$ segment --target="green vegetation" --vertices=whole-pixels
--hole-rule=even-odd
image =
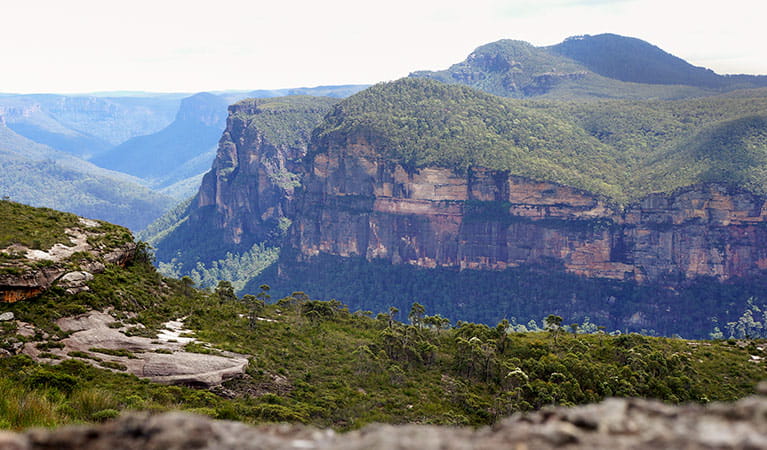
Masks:
[[[407,307],[409,325],[397,321],[406,314],[394,307],[372,319],[366,312],[352,312],[338,301],[316,301],[300,291],[277,300],[265,285],[255,297],[238,299],[225,282],[213,292],[196,290],[187,280],[162,279],[144,259],[123,269],[112,267],[94,279],[91,292],[69,296],[53,289],[36,300],[4,306],[20,319],[61,337],[53,321],[58,317],[93,308],[112,307],[119,318],[148,326],[147,334],[167,320],[186,316],[185,325],[195,331],[195,337],[214,346],[188,349],[213,353],[225,349],[250,356],[246,376],[225,382],[225,389],[236,396],[220,397],[209,391],[155,384],[124,373],[118,364],[92,359],[61,361],[57,366],[36,363],[24,356],[0,358],[0,427],[12,429],[104,420],[128,409],[172,410],[179,409],[252,423],[280,421],[308,423],[345,430],[373,422],[486,425],[508,414],[554,404],[567,405],[597,401],[607,396],[648,396],[672,402],[731,400],[751,393],[756,382],[765,376],[765,362],[752,362],[750,355],[765,356],[763,341],[727,341],[699,342],[634,335],[605,336],[590,321],[564,329],[562,316],[548,316],[545,331],[504,321],[493,327],[460,321],[453,325],[418,302]],[[5,347],[18,339],[13,328],[3,326],[1,337]],[[37,341],[54,349],[56,343],[39,335],[25,340]],[[113,354],[117,352],[94,348],[97,353]]]
[[[376,85],[341,102],[315,131],[317,151],[325,151],[324,141],[333,140],[343,141],[349,136],[362,135],[368,137],[383,156],[398,162],[413,170],[428,166],[440,166],[462,171],[472,166],[480,166],[539,179],[547,179],[621,199],[620,179],[613,168],[617,165],[615,154],[610,148],[576,125],[511,101],[462,86],[448,85],[429,80],[410,78]]]
[[[80,226],[79,218],[75,215],[46,208],[36,208],[6,200],[0,200],[0,215],[3,219],[0,225],[0,249],[15,243],[34,249],[48,249],[57,243],[70,244],[70,239],[65,232],[66,228]]]
[[[764,95],[749,97],[727,96],[675,101],[598,101],[564,102],[503,99],[465,87],[412,78],[374,86],[339,103],[316,131],[318,152],[325,151],[330,140],[359,135],[366,136],[381,155],[414,170],[428,166],[440,166],[462,171],[474,166],[508,171],[512,174],[561,183],[603,195],[621,205],[653,192],[666,192],[695,183],[715,181],[729,183],[761,193],[767,192],[767,175],[764,170],[767,151],[767,99]]]
[[[232,107],[235,112],[232,118],[246,122],[248,130],[260,132],[273,146],[292,146],[305,147],[313,129],[334,104],[338,103],[339,99],[327,97],[316,97],[303,95],[260,99],[248,99],[240,101]]]

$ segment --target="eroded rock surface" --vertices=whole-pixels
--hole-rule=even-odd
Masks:
[[[188,337],[179,337],[187,331],[181,328],[182,322],[174,321],[169,323],[171,330],[166,330],[154,339],[143,337],[126,335],[127,327],[122,326],[115,328],[109,327],[117,320],[107,312],[92,311],[80,316],[60,319],[56,322],[62,330],[73,332],[70,336],[59,341],[64,347],[47,349],[44,351],[59,357],[61,359],[50,359],[31,342],[24,345],[23,352],[37,360],[53,363],[74,357],[89,356],[81,359],[86,362],[98,365],[102,362],[115,363],[125,367],[124,371],[156,382],[210,387],[221,383],[225,380],[243,374],[249,361],[243,356],[227,352],[212,352],[216,354],[203,354],[184,351],[184,346],[195,339]],[[118,352],[127,353],[122,356]]]
[[[446,168],[432,167],[413,170],[379,156],[384,152],[363,136],[349,136],[342,142],[321,142],[309,164],[290,235],[290,245],[299,261],[309,261],[321,254],[363,258],[424,267],[446,267],[493,270],[549,261],[560,263],[565,271],[585,276],[623,280],[675,282],[705,276],[723,280],[762,273],[767,267],[767,198],[717,183],[685,187],[669,194],[653,194],[621,210],[589,192],[549,182],[537,181],[477,167],[461,174]]]
[[[131,241],[116,245],[92,244],[88,239],[102,237],[106,234],[98,229],[101,223],[80,217],[80,227],[66,229],[66,234],[70,241],[68,245],[57,243],[47,250],[31,249],[15,244],[0,251],[20,256],[17,260],[4,261],[0,266],[3,270],[0,274],[0,302],[14,302],[34,297],[55,285],[59,285],[71,294],[88,290],[87,282],[93,278],[93,274],[103,272],[105,268],[105,263],[124,265],[133,258],[137,246]]]
[[[478,429],[417,425],[371,425],[353,432],[343,434],[296,425],[265,425],[256,427],[181,413],[154,414],[134,413],[102,425],[65,427],[55,430],[31,430],[22,434],[0,433],[0,448],[7,449],[175,449],[189,448],[208,449],[326,449],[356,450],[401,449],[437,450],[543,449],[746,449],[767,448],[767,398],[752,397],[730,404],[671,406],[654,401],[635,399],[610,399],[598,404],[572,408],[557,408],[508,418],[491,427]]]

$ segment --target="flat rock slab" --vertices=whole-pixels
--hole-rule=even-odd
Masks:
[[[70,352],[83,352],[100,360],[118,363],[125,367],[126,372],[157,382],[176,384],[187,384],[199,386],[212,386],[244,373],[248,363],[247,357],[225,351],[214,354],[192,353],[183,350],[184,344],[195,339],[185,338],[175,342],[171,339],[154,339],[124,334],[125,328],[109,328],[117,320],[107,312],[92,311],[79,316],[59,319],[56,324],[64,331],[73,332],[70,336],[59,341],[64,347],[45,350],[63,359],[71,359]],[[36,359],[56,364],[56,360],[41,359],[41,353],[32,342],[24,346],[24,353]],[[183,331],[183,321],[171,321],[165,334],[175,335]],[[130,352],[130,356],[119,356],[95,351],[91,349],[101,349]],[[85,358],[83,361],[93,364],[99,361]]]
[[[179,352],[171,354],[149,354],[145,360],[142,376],[158,382],[178,384],[203,384],[209,386],[219,384],[225,380],[244,373],[248,363],[248,359],[184,352]]]

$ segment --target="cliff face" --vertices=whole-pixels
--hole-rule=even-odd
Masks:
[[[364,257],[368,260],[381,259],[395,264],[468,269],[503,269],[530,263],[558,264],[566,271],[584,276],[643,281],[675,281],[707,275],[722,280],[756,273],[767,268],[767,199],[718,184],[697,185],[666,194],[653,194],[620,211],[593,194],[569,187],[512,176],[505,172],[473,168],[463,175],[442,167],[411,170],[383,158],[366,136],[356,135],[321,143],[304,179],[304,189],[289,239],[300,261],[308,261],[322,253],[346,257]]]
[[[281,219],[285,217],[295,189],[300,183],[299,173],[302,158],[306,153],[311,130],[336,100],[304,97],[286,99],[246,100],[230,106],[227,125],[219,144],[217,155],[212,168],[204,177],[198,194],[194,201],[191,220],[212,219],[212,224],[224,244],[242,244],[245,239],[252,242],[267,240],[273,238]],[[280,101],[278,109],[273,105]]]

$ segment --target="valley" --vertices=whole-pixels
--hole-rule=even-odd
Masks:
[[[356,438],[386,441],[412,426],[414,435],[456,433],[471,449],[511,442],[542,447],[683,444],[760,445],[767,361],[767,75],[723,75],[693,65],[643,40],[611,34],[574,36],[548,47],[507,39],[485,44],[445,70],[414,70],[409,76],[375,84],[189,93],[2,94],[0,102],[0,427],[22,434],[0,434],[0,442],[21,442],[30,448],[60,439],[56,432],[23,431],[33,427],[106,423],[61,439],[75,446],[131,428],[139,441],[150,422],[202,428],[200,443],[235,428],[245,437],[257,432],[241,423],[285,422],[284,428],[257,428],[271,439],[290,428],[305,448],[330,448]],[[695,424],[699,417],[717,424],[716,436]],[[736,441],[732,429],[749,431]]]

